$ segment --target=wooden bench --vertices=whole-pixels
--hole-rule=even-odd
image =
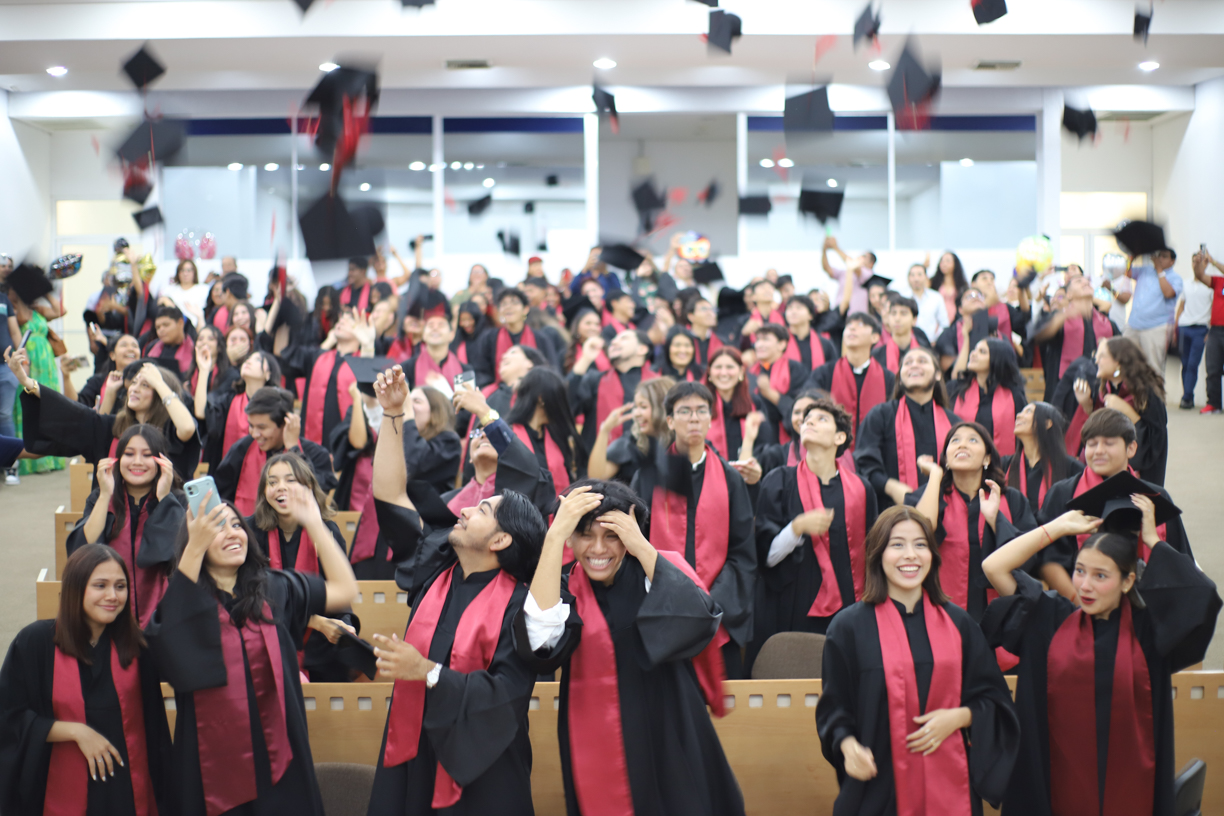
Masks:
[[[86,501],[92,490],[94,465],[82,462],[78,459],[74,459],[68,464],[69,476],[70,498],[69,511],[80,513],[84,511]]]
[[[57,581],[62,578],[64,568],[68,559],[66,548],[68,536],[83,516],[83,510],[66,510],[61,506],[55,511],[55,547],[54,556],[55,572],[54,576]]]
[[[357,511],[337,511],[333,517],[332,520],[339,528],[345,541],[345,547],[346,553],[350,552],[355,538],[356,528],[361,516],[361,512]]]
[[[1030,403],[1044,401],[1045,381],[1044,370],[1041,368],[1022,368],[1021,372],[1024,378],[1026,400]]]

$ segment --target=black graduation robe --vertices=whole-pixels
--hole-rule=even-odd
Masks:
[[[762,482],[756,517],[756,535],[757,559],[760,567],[753,642],[749,649],[749,657],[753,658],[767,639],[778,632],[798,631],[825,634],[832,617],[809,617],[808,612],[815,601],[825,578],[816,559],[811,538],[805,535],[793,551],[773,568],[766,563],[773,539],[797,517],[805,512],[799,492],[795,466],[782,466],[770,472]],[[863,483],[865,494],[865,531],[871,530],[878,513],[875,492],[860,475],[841,470],[827,484],[821,483],[821,500],[825,507],[834,509],[834,519],[829,529],[830,559],[843,607],[856,603],[847,534],[843,479],[854,478]]]
[[[1054,403],[1054,391],[1060,379],[1059,373],[1064,337],[1064,332],[1062,328],[1048,340],[1035,344],[1039,351],[1045,379],[1044,401]],[[1080,356],[1091,358],[1096,354],[1097,342],[1092,319],[1079,318],[1084,323],[1083,348]],[[1041,315],[1035,327],[1035,332],[1040,332],[1053,316],[1054,312]],[[1121,337],[1122,332],[1111,318],[1112,337]]]
[[[531,790],[532,751],[528,729],[528,711],[536,677],[517,652],[512,628],[527,596],[527,586],[517,585],[503,615],[498,642],[489,669],[467,673],[450,670],[449,663],[456,630],[465,608],[497,576],[499,569],[462,577],[462,569],[457,566],[426,658],[443,665],[436,687],[427,690],[417,757],[403,764],[388,768],[383,766],[386,741],[385,727],[367,816],[411,816],[435,813],[431,807],[438,761],[463,789],[459,802],[445,812],[454,816],[496,814],[530,816],[534,813]],[[457,562],[456,555],[447,540],[450,530],[439,530],[430,535],[396,573],[397,584],[408,593],[413,611],[442,572]],[[380,503],[380,521],[391,523],[404,509]]]
[[[571,409],[574,417],[585,416],[581,434],[582,440],[587,450],[593,449],[601,421],[597,414],[598,397],[600,384],[605,374],[610,377],[619,376],[623,391],[625,404],[632,403],[636,389],[642,380],[642,367],[634,368],[622,373],[613,368],[604,373],[593,366],[583,375],[571,373],[566,376]],[[622,425],[622,431],[627,434],[631,427],[632,419],[628,417]]]
[[[834,816],[895,816],[897,809],[888,714],[889,704],[875,606],[860,602],[835,615],[826,635],[822,671],[823,688],[815,713],[824,757],[835,767],[841,788],[833,810]],[[961,732],[966,744],[973,816],[982,816],[982,798],[997,804],[1003,797],[1020,741],[1020,725],[1008,688],[984,635],[968,614],[950,602],[942,606],[962,635],[962,676],[961,705],[971,709],[973,724]],[[913,657],[921,710],[925,710],[934,665],[921,602],[910,615],[898,604]],[[865,783],[847,776],[840,744],[849,735],[871,750],[879,774]]]
[[[112,429],[117,416],[100,414],[51,389],[40,389],[40,398],[21,391],[20,397],[23,414],[23,438],[25,449],[35,454],[67,457],[80,456],[88,463],[95,464],[101,459],[109,457],[112,443],[117,439]],[[200,458],[201,443],[197,430],[186,441],[180,440],[172,420],[168,419],[161,429],[168,443],[168,456],[180,478],[184,481],[192,480]]]
[[[812,328],[807,336],[802,339],[795,337],[796,342],[800,355],[800,361],[805,371],[805,377],[818,366],[813,365],[810,340],[811,332],[816,330]],[[838,351],[829,339],[817,334],[824,354],[825,362],[836,360],[839,356]]]
[[[741,426],[742,417],[734,417],[731,413],[731,402],[721,399],[721,395],[714,391],[714,398],[721,401],[720,411],[727,448],[728,459],[734,459],[738,456],[742,446],[743,438],[743,432]],[[769,420],[768,415],[759,430],[757,438],[753,448],[753,456],[760,461],[760,456],[772,445],[778,444],[778,436],[777,429]],[[718,422],[717,415],[712,421]]]
[[[209,466],[209,473],[216,473],[227,452],[224,446],[224,438],[231,405],[239,393],[231,389],[209,391],[205,409],[205,420],[200,424],[203,437],[202,462]]]
[[[0,675],[0,808],[6,816],[41,816],[53,746],[45,740],[55,722],[52,699],[55,651],[55,620],[41,620],[24,627],[10,644]],[[78,661],[87,724],[119,750],[125,764],[113,763],[114,777],[88,781],[87,816],[136,816],[131,784],[129,752],[123,729],[120,704],[111,673],[111,635],[105,631],[91,653],[92,667]],[[170,749],[170,736],[157,672],[149,652],[142,648],[138,660],[147,758],[155,797],[160,810],[168,794],[167,760]]]
[[[789,420],[795,401],[804,390],[811,372],[811,368],[804,368],[803,364],[789,359],[784,356],[773,365],[787,365],[790,371],[790,387],[788,391],[780,394],[777,404],[771,403],[760,394],[756,378],[749,372],[750,389],[756,406],[764,413],[774,434],[774,441],[777,441],[777,429],[786,421],[785,428],[790,426]],[[762,371],[759,377],[769,377],[768,373]]]
[[[280,359],[285,383],[292,383],[299,379],[304,380],[303,390],[300,396],[303,440],[305,436],[309,415],[318,412],[322,413],[321,440],[326,441],[335,425],[340,421],[343,415],[339,400],[339,377],[341,370],[347,367],[347,355],[343,355],[336,349],[324,350],[313,345],[288,348]],[[324,394],[324,404],[320,406],[311,403],[311,383],[316,362],[322,355],[335,352],[335,359]]]
[[[210,470],[221,498],[229,501],[233,501],[247,451],[253,443],[253,438],[248,435],[241,438],[226,452],[225,456],[215,472]],[[300,454],[310,466],[322,491],[328,493],[335,489],[337,482],[332,466],[331,456],[327,449],[303,437],[299,441],[299,446],[293,451]],[[284,447],[267,453],[267,459],[285,451]]]
[[[614,479],[630,485],[635,475],[647,461],[652,461],[657,454],[657,440],[653,437],[648,437],[647,451],[643,453],[638,447],[631,433],[626,433],[608,445],[606,456],[608,462],[617,465],[618,469]]]
[[[497,382],[498,367],[500,359],[497,353],[497,343],[500,332],[499,327],[491,327],[468,345],[468,362],[476,373],[476,385],[482,387]],[[561,370],[561,362],[566,348],[565,344],[551,327],[532,328],[537,349],[554,368]],[[524,332],[517,334],[510,334],[511,345],[518,345]]]
[[[1035,517],[1040,513],[1043,503],[1041,499],[1041,483],[1045,475],[1046,462],[1040,461],[1028,466],[1025,478],[1026,497]],[[1019,456],[1023,448],[1018,440],[1017,445],[1017,453],[1013,456],[1004,456],[1002,465],[1003,469],[1008,475],[1008,486],[1020,489],[1020,477],[1018,472],[1013,476],[1013,461]],[[1068,477],[1078,478],[1085,466],[1083,462],[1066,455],[1064,461]]]
[[[814,369],[804,388],[821,390],[831,394],[834,370],[837,360],[834,359]],[[873,406],[861,406],[862,390],[867,372],[865,368],[862,373],[855,373],[855,381],[860,400],[858,416],[851,416],[857,439],[858,430]],[[883,365],[884,371],[884,392],[886,399],[893,393],[896,376]]]
[[[202,582],[193,582],[176,569],[171,578],[169,588],[145,633],[162,679],[175,688],[176,716],[173,749],[170,753],[172,795],[166,810],[185,816],[202,816],[206,813],[198,741],[194,692],[238,681],[239,667],[226,665],[222,654],[216,595]],[[235,816],[282,816],[289,813],[304,816],[323,816],[323,807],[314,770],[296,652],[304,637],[310,616],[325,613],[326,589],[321,577],[290,571],[268,570],[266,589],[279,642],[283,674],[285,722],[292,760],[280,781],[273,786],[265,737],[261,727],[249,662],[244,648],[245,673],[258,799],[226,812]],[[232,608],[234,597],[220,592],[220,597],[227,610]]]
[[[1147,664],[1151,688],[1156,780],[1153,816],[1175,816],[1173,789],[1175,747],[1171,675],[1203,660],[1212,637],[1222,603],[1214,583],[1197,569],[1192,559],[1161,542],[1153,550],[1150,562],[1136,586],[1147,608],[1132,607],[1132,626]],[[1053,591],[1043,592],[1039,581],[1016,570],[1017,593],[992,602],[981,624],[991,646],[1002,646],[1021,657],[1015,700],[1022,727],[1019,754],[1003,802],[1003,813],[1030,816],[1051,816],[1049,780],[1048,656],[1052,639],[1060,626],[1077,607]],[[1121,611],[1116,610],[1108,621],[1094,620],[1096,717],[1100,734],[1102,718],[1107,729]],[[1106,768],[1109,741],[1098,739],[1098,770]]]
[[[421,436],[414,420],[407,416],[400,426],[400,432],[409,479],[430,482],[440,493],[454,487],[463,453],[461,440],[454,431],[443,430],[429,440]]]
[[[898,479],[898,447],[895,426],[899,400],[890,400],[871,409],[863,420],[859,430],[854,456],[856,469],[876,490],[880,507],[885,508],[894,504],[884,491],[888,479]],[[933,411],[943,410],[951,428],[962,420],[949,409],[941,409],[933,400],[921,407],[907,396],[903,396],[907,401],[914,432],[916,458],[928,454],[938,461],[941,454],[936,435]],[[927,476],[918,471],[918,491],[922,490]]]
[[[993,440],[995,432],[993,414],[993,408],[994,390],[987,396],[977,384],[976,379],[958,380],[948,389],[949,402],[954,408],[959,394],[964,393],[967,388],[977,388],[979,400],[977,414],[973,417],[964,417],[964,420],[976,422],[990,432]],[[1016,414],[1025,408],[1028,403],[1025,388],[1023,384],[1010,389]],[[1007,420],[1014,426],[1014,415]],[[1017,445],[1022,444],[1017,441]]]
[[[721,611],[715,602],[666,558],[658,557],[650,591],[646,591],[644,570],[636,559],[626,555],[611,587],[593,581],[593,594],[607,621],[615,651],[624,751],[635,816],[743,816],[743,798],[710,718],[691,660],[708,645],[720,625]],[[582,636],[582,623],[567,587],[570,565],[563,568],[561,599],[571,607],[561,639],[554,647],[531,651],[524,612],[515,619],[514,632],[519,653],[536,674],[550,674],[568,663]],[[558,732],[566,806],[569,816],[580,815],[573,778],[569,734],[569,687],[571,671],[562,672]]]

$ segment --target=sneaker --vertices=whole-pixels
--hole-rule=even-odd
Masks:
[[[20,484],[20,481],[17,467],[7,469],[5,480],[6,484],[11,486]]]
[[[1179,404],[1179,408],[1183,410],[1190,410],[1194,408],[1194,404],[1193,400],[1182,399]]]
[[[1198,412],[1202,415],[1213,414],[1219,414],[1224,413],[1220,408],[1207,404]]]

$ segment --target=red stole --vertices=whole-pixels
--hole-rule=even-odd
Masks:
[[[451,513],[458,517],[465,508],[475,506],[494,495],[496,488],[496,471],[482,484],[474,477],[470,480],[447,502],[447,506]]]
[[[429,373],[437,373],[444,377],[449,386],[453,383],[455,377],[463,371],[463,367],[454,353],[448,353],[440,366],[423,345],[417,356],[414,368],[413,382],[416,387],[425,386]]]
[[[634,814],[620,711],[619,683],[614,645],[609,627],[596,599],[589,579],[580,565],[575,564],[569,574],[568,587],[575,600],[575,610],[583,621],[582,638],[571,656],[569,668],[568,717],[572,774],[576,797],[583,816],[624,816]],[[720,626],[718,634],[692,662],[704,697],[716,716],[724,716],[726,709],[721,685],[725,675],[720,648],[729,638]],[[698,576],[681,555],[661,550],[659,556],[665,558],[704,589]]]
[[[377,518],[372,489],[373,459],[372,454],[364,453],[359,455],[354,465],[354,473],[350,490],[349,510],[360,510],[361,515],[352,546],[350,562],[355,564],[374,557],[380,528]],[[387,560],[391,559],[391,553],[388,549]]]
[[[887,599],[875,607],[887,691],[890,741],[897,800],[897,816],[968,816],[972,813],[967,754],[961,732],[954,733],[930,756],[910,752],[906,743],[907,735],[919,729],[913,718],[921,714],[915,669],[903,621],[893,602]],[[932,603],[924,591],[924,620],[934,660],[925,712],[961,706],[962,669],[961,634],[944,609]]]
[[[292,569],[298,572],[319,575],[319,569],[317,551],[305,528],[300,528],[300,537],[295,562]],[[271,569],[284,569],[279,528],[274,528],[267,532],[268,546],[268,555]]]
[[[895,375],[899,373],[901,350],[899,346],[891,334],[885,331],[880,344],[885,348],[885,367]],[[907,350],[916,348],[920,345],[915,337],[911,332],[911,338]]]
[[[695,352],[697,361],[702,365],[708,367],[710,359],[724,344],[713,330],[710,330],[709,336],[703,341],[695,335],[693,336],[697,339]],[[704,358],[702,352],[702,342],[706,342]]]
[[[808,337],[801,341],[797,339],[794,335],[790,335],[784,355],[784,359],[794,360],[801,363],[803,362],[799,344],[801,342],[809,344],[811,363],[811,368],[814,369],[826,363],[823,346],[820,336],[814,330],[809,329]]]
[[[259,717],[269,758],[273,785],[280,781],[293,759],[286,727],[284,666],[277,629],[274,624],[249,621],[241,630],[233,624],[225,607],[218,602],[221,648],[227,673],[227,685],[194,692],[199,759],[207,816],[215,816],[257,799],[257,792],[243,653],[249,664]],[[271,610],[265,602],[263,616],[272,619]]]
[[[601,376],[597,391],[595,425],[598,428],[611,412],[616,408],[626,403],[626,397],[619,373],[613,369],[606,372]],[[660,375],[647,364],[641,367],[641,382],[656,378]],[[611,430],[609,437],[609,442],[619,439],[623,432],[623,425],[619,425]]]
[[[138,661],[134,659],[125,669],[121,665],[117,649],[113,641],[110,650],[110,671],[120,705],[123,731],[136,814],[140,816],[157,816],[158,812],[148,766],[146,737]],[[88,764],[75,742],[60,742],[52,745],[43,812],[45,816],[81,816],[86,813],[88,797]],[[53,666],[52,707],[55,721],[86,723],[86,712],[77,659],[69,656],[55,647]]]
[[[367,282],[362,287],[359,294],[358,309],[364,313],[368,312],[370,308],[369,304],[371,285]],[[351,285],[345,285],[341,290],[339,297],[339,301],[342,307],[349,307],[351,303]]]
[[[873,359],[869,359],[861,393],[859,392],[853,369],[848,360],[843,356],[834,365],[830,391],[831,398],[850,413],[856,430],[862,419],[870,409],[886,400],[884,369]],[[848,451],[853,452],[857,438],[853,441]]]
[[[941,566],[939,573],[942,587],[953,603],[968,610],[969,574],[970,567],[969,512],[968,507],[961,494],[954,486],[944,497],[945,505],[941,519],[944,531],[944,538],[940,545]],[[982,547],[986,525],[985,515],[979,509],[977,520],[978,546]],[[1012,516],[1005,489],[1000,500],[1000,514],[1010,521]]]
[[[1019,490],[1027,498],[1027,472],[1029,468],[1022,445],[1021,445],[1018,456]],[[1044,504],[1044,500],[1050,485],[1050,464],[1046,461],[1042,466],[1042,477],[1040,481],[1038,501],[1038,507]]]
[[[697,503],[694,536],[695,570],[704,586],[711,586],[726,562],[730,517],[729,497],[726,475],[722,462],[711,448],[707,446],[702,489]],[[687,546],[687,509],[689,499],[658,484],[655,488],[651,500],[650,533],[651,542],[658,550],[674,552],[684,558]],[[676,447],[672,443],[668,452],[676,455]]]
[[[1084,355],[1085,318],[1066,318],[1062,327],[1063,341],[1059,363],[1059,378],[1063,376],[1071,362]],[[1095,338],[1098,344],[1103,338],[1109,338],[1113,336],[1112,326],[1107,316],[1099,312],[1094,308],[1091,315],[1092,326]]]
[[[223,434],[222,455],[230,449],[236,442],[249,433],[248,419],[245,410],[250,397],[244,392],[235,395],[230,402]]]
[[[194,348],[194,343],[188,335],[184,334],[182,342],[175,351],[173,356],[181,373],[191,371],[195,363]],[[159,339],[146,349],[144,356],[156,359],[160,359],[165,347]]]
[[[919,483],[918,476],[916,444],[906,396],[902,395],[898,402],[894,427],[898,454],[898,479],[913,489],[917,489]],[[933,404],[933,412],[937,451],[942,450],[947,435],[951,427],[946,411],[937,404]]]
[[[988,314],[997,319],[997,336],[1010,344],[1012,333],[1010,315],[1010,310],[1008,304],[1004,302],[999,302],[988,309]]]
[[[787,324],[783,315],[776,307],[771,309],[768,319],[764,318],[758,307],[754,307],[749,319],[755,319],[763,324],[772,323],[786,328]],[[756,339],[754,334],[753,339]]]
[[[385,356],[393,360],[398,364],[402,364],[412,357],[414,352],[413,344],[410,338],[404,337],[397,337],[390,345]]]
[[[617,334],[636,328],[632,322],[626,324],[621,322],[614,317],[611,312],[606,309],[602,312],[601,325],[603,327],[612,326]]]
[[[471,602],[461,615],[455,634],[448,669],[465,674],[488,669],[495,653],[505,612],[516,587],[516,581],[504,571],[500,572]],[[425,682],[396,680],[388,720],[383,766],[394,767],[417,757],[427,692]],[[428,656],[447,598],[456,566],[452,566],[438,577],[417,605],[404,637],[404,642],[411,644],[424,656]],[[432,803],[434,810],[454,806],[460,799],[462,790],[438,761]]]
[[[468,358],[468,341],[463,341],[458,344],[456,351],[456,355],[460,362],[466,364],[470,362]]]
[[[1094,631],[1091,617],[1077,608],[1058,628],[1049,646],[1047,680],[1051,804],[1053,813],[1086,816],[1150,816],[1153,808],[1155,783],[1155,744],[1150,675],[1146,658],[1135,635],[1130,602],[1123,597],[1113,677],[1103,810],[1099,804],[1098,749],[1096,731]]]
[[[787,357],[783,356],[774,362],[768,370],[769,380],[772,387],[784,395],[789,392],[791,384],[791,374]],[[764,370],[764,364],[758,362],[753,366],[752,373],[759,376]]]
[[[214,312],[212,324],[223,332],[227,330],[229,326],[229,312],[228,307],[221,306]]]
[[[542,429],[540,433],[543,441],[548,469],[552,476],[555,489],[558,494],[567,489],[570,483],[570,478],[562,450],[546,429]],[[515,424],[512,429],[516,435],[530,451],[534,452],[534,447],[526,426]]]
[[[1016,452],[1016,442],[1014,428],[1017,413],[1014,395],[1009,389],[996,385],[993,392],[991,413],[993,426],[992,437],[1000,455],[1009,456]],[[969,421],[975,421],[980,403],[980,390],[975,379],[970,381],[955,401],[953,411],[959,416]]]
[[[348,391],[349,385],[356,381],[350,368],[340,357],[339,352],[333,349],[320,354],[315,361],[309,382],[306,407],[307,408],[302,435],[317,444],[325,444],[323,426],[326,409],[326,401],[329,395],[328,390],[337,361],[342,364],[337,376],[335,395],[338,403],[339,415],[343,416],[351,406],[352,400]]]
[[[722,457],[728,460],[738,459],[739,451],[729,451],[725,425],[724,410],[724,401],[712,386],[708,386],[715,395],[715,404],[707,440]],[[746,417],[740,417],[739,421],[742,440],[746,425]]]
[[[247,516],[253,515],[258,500],[260,478],[267,459],[267,453],[261,449],[252,438],[246,450],[235,490],[234,505],[242,515]]]
[[[159,568],[146,569],[140,568],[136,564],[138,552],[143,540],[143,529],[149,514],[148,500],[140,504],[140,512],[134,520],[130,511],[125,517],[125,523],[114,531],[114,537],[108,544],[117,551],[126,563],[133,587],[132,597],[138,601],[138,622],[142,629],[147,624],[165,592],[168,585],[168,579]],[[125,491],[118,499],[127,503],[128,498]]]
[[[855,601],[861,599],[865,583],[866,492],[862,482],[854,473],[844,471],[841,475],[844,500],[842,511],[846,522],[847,542],[850,559]],[[820,589],[807,614],[811,617],[830,617],[844,606],[830,555],[830,540],[827,532],[811,539],[814,552],[822,577]],[[805,512],[825,509],[821,495],[819,478],[809,469],[805,458],[796,465],[796,478],[801,502]]]
[[[508,330],[504,326],[498,330],[494,362],[495,381],[500,382],[499,364],[502,357],[511,347],[515,345]],[[524,325],[517,344],[522,346],[538,347],[534,333],[529,326]]]

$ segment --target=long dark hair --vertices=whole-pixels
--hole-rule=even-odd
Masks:
[[[233,595],[235,602],[228,614],[235,626],[242,627],[249,621],[273,623],[264,613],[264,607],[268,599],[268,557],[257,544],[253,530],[231,501],[221,502],[232,511],[247,538],[247,551],[245,561],[238,569]],[[220,591],[208,570],[206,556],[199,574],[199,582],[209,589],[218,600]],[[189,539],[186,520],[180,530],[176,548],[177,560],[181,560]]]
[[[745,369],[745,376],[736,386],[731,400],[730,413],[733,418],[741,418],[745,417],[754,410],[754,406],[747,381]],[[710,381],[710,371],[717,359],[723,356],[729,357],[744,370],[743,358],[738,350],[729,346],[722,346],[709,357],[708,366],[701,381],[710,391],[718,401],[716,408],[721,401],[718,390]]]
[[[253,351],[244,359],[243,364],[252,356],[260,356],[269,375],[264,385],[280,387],[282,379],[282,372],[276,357],[271,353],[257,349]],[[234,379],[233,390],[238,393],[245,393],[246,387],[245,379],[240,376]]]
[[[957,254],[949,250],[940,255],[939,263],[938,261],[931,282],[931,287],[937,291],[942,287],[945,281],[944,274],[941,267],[942,258],[946,255],[950,255],[953,261],[953,281],[958,295],[969,287],[968,281],[965,274],[963,265]]]
[[[1103,341],[1109,353],[1118,364],[1123,381],[1134,400],[1136,411],[1142,413],[1150,400],[1164,401],[1165,393],[1162,377],[1150,364],[1140,348],[1134,341],[1123,337],[1115,337]],[[1103,379],[1101,388],[1105,389],[1105,383]]]
[[[197,346],[201,336],[206,333],[211,334],[216,341],[216,351],[214,355],[212,377],[214,382],[223,378],[230,367],[230,363],[226,350],[227,341],[226,334],[210,323],[206,323],[198,329],[195,342]],[[197,369],[193,358],[192,366],[193,372]]]
[[[986,479],[992,480],[1003,489],[1005,482],[1005,475],[1002,469],[1001,457],[993,441],[992,436],[984,427],[975,422],[963,421],[952,426],[946,436],[940,455],[939,463],[944,472],[940,487],[942,493],[947,493],[953,487],[953,474],[948,465],[947,451],[951,440],[959,429],[968,428],[974,431],[983,442],[989,462],[984,468],[982,476],[983,487]]]
[[[1040,461],[1048,477],[1049,485],[1067,478],[1071,475],[1065,443],[1066,419],[1058,409],[1046,402],[1036,402],[1031,404],[1034,409],[1032,424],[1032,432],[1040,457]],[[1020,450],[1011,459],[1007,475],[1008,486],[1020,489]]]
[[[123,372],[125,383],[134,380],[145,363],[152,362],[157,365],[164,382],[181,401],[185,399],[184,391],[178,375],[154,361],[142,358],[128,365]],[[126,400],[118,411],[111,430],[114,436],[121,437],[129,428],[140,423],[135,412],[128,406]],[[154,390],[152,404],[144,423],[159,428],[165,427],[170,421],[170,416],[159,394]]]
[[[66,655],[92,666],[90,654],[90,629],[83,607],[84,593],[96,568],[110,560],[118,563],[128,584],[130,596],[116,618],[106,628],[110,635],[120,663],[125,669],[137,656],[140,648],[145,646],[145,639],[132,612],[130,575],[122,557],[111,547],[101,544],[87,544],[75,551],[68,559],[61,580],[60,602],[56,620],[54,640],[56,646]]]
[[[927,545],[932,554],[932,561],[929,572],[923,582],[923,588],[930,597],[932,602],[941,605],[950,600],[941,587],[939,579],[939,569],[942,559],[933,529],[926,517],[912,507],[902,505],[888,508],[881,513],[866,537],[865,544],[866,561],[865,570],[865,584],[862,601],[868,604],[877,605],[888,600],[888,582],[883,570],[882,557],[887,547],[893,528],[904,521],[914,521],[920,526],[925,536]]]
[[[139,354],[140,343],[138,338],[131,334],[123,333],[110,338],[107,342],[106,349],[106,359],[101,370],[98,373],[104,377],[116,369],[116,365],[111,356],[115,353],[118,344],[124,337],[131,338],[136,343]]]
[[[599,318],[599,313],[592,308],[582,307],[575,315],[567,327],[570,339],[563,367],[563,371],[570,371],[580,355],[583,342],[579,337],[578,326],[582,319],[591,314]]]
[[[914,353],[926,354],[933,362],[937,375],[933,385],[933,400],[936,406],[947,409],[950,403],[942,374],[943,370],[936,352],[929,348],[921,346],[915,346],[908,349],[903,350],[900,356],[899,371],[907,355]],[[892,395],[892,400],[899,400],[905,396],[905,389],[899,372],[896,378]]]
[[[127,446],[134,437],[143,438],[153,456],[169,456],[168,442],[159,428],[148,424],[132,425],[119,439],[116,448],[116,461],[113,471],[114,483],[111,502],[111,511],[115,517],[113,528],[115,535],[125,526],[128,509],[128,496],[127,487],[122,477],[119,462]],[[149,490],[155,494],[157,483],[160,478],[160,472],[156,471]],[[182,485],[181,479],[175,471],[173,489],[180,489]],[[133,546],[137,548],[138,542],[132,541]]]
[[[266,496],[267,481],[271,468],[279,464],[288,464],[296,481],[311,492],[319,508],[321,516],[325,521],[334,517],[335,512],[326,494],[322,491],[311,466],[296,452],[283,452],[268,459],[260,475],[255,511],[253,515],[257,527],[267,533],[279,525],[279,515],[268,502]]]
[[[537,405],[542,405],[547,417],[545,428],[564,456],[566,467],[572,476],[576,475],[575,460],[585,463],[587,451],[579,433],[570,407],[566,383],[558,373],[548,367],[534,367],[519,382],[515,391],[515,401],[506,419],[508,424],[529,427]]]
[[[458,309],[458,314],[466,313],[472,316],[474,320],[474,326],[470,333],[465,332],[460,326],[457,314],[455,325],[455,339],[452,344],[452,348],[457,348],[460,343],[474,341],[488,326],[488,320],[485,314],[478,305],[466,300]]]
[[[995,388],[1000,387],[1013,392],[1024,389],[1024,379],[1019,367],[1018,360],[1010,342],[995,338],[987,338],[989,361],[989,371],[987,376],[986,391],[988,395],[993,395]],[[976,382],[976,373],[966,370],[948,387],[953,399],[957,398]]]
[[[689,370],[693,373],[694,381],[702,381],[706,371],[700,364],[698,358],[698,350],[695,337],[689,329],[680,325],[674,325],[669,329],[661,349],[661,355],[662,359],[658,369],[661,373],[674,378],[678,381],[684,380]],[[678,337],[686,337],[693,346],[693,358],[683,371],[676,368],[670,359],[670,353],[673,342]]]
[[[340,314],[339,296],[335,287],[328,285],[319,288],[315,300],[315,306],[311,316],[313,325],[316,329],[320,343],[326,337],[328,332],[335,326]]]

